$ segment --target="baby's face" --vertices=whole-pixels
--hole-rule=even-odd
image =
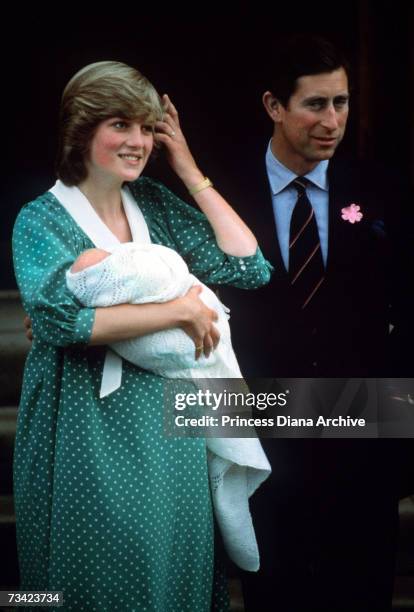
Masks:
[[[102,249],[94,248],[85,251],[76,259],[70,270],[73,273],[79,272],[91,266],[99,263],[108,257],[110,253]]]

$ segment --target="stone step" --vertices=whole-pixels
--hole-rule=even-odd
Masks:
[[[22,324],[22,319],[24,315],[24,311],[22,306],[19,292],[10,290],[11,291],[0,291],[0,333],[7,330],[20,328]]]
[[[229,581],[230,606],[230,612],[244,612],[244,604],[241,584],[239,579],[235,578],[230,578]]]
[[[395,580],[394,587],[393,605],[392,608],[393,612],[406,612],[414,610],[414,576],[397,576]]]
[[[13,495],[0,495],[0,525],[4,525],[15,524],[15,516],[13,499]]]
[[[15,407],[0,407],[0,495],[11,495],[12,491],[12,474],[13,452],[16,428],[17,412],[18,408],[14,406]]]
[[[0,406],[17,404],[19,400],[24,363],[28,352],[30,348],[30,344],[25,336],[23,324],[24,312],[21,304],[19,292],[15,291],[0,291]]]

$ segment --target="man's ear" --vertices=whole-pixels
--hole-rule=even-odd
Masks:
[[[278,123],[282,118],[283,107],[276,97],[269,91],[266,91],[263,95],[262,100],[265,108],[272,121]]]

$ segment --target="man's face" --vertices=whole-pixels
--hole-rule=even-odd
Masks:
[[[349,97],[347,76],[344,69],[340,68],[332,72],[300,77],[297,81],[296,89],[290,98],[286,109],[268,92],[264,97],[265,106],[275,125],[272,149],[277,158],[285,165],[294,171],[309,171],[322,160],[331,158],[344,135],[348,114],[348,103]]]

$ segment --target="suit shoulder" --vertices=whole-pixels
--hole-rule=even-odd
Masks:
[[[340,157],[332,160],[329,165],[328,174],[332,180],[338,180],[342,179],[352,183],[354,182],[373,191],[386,187],[399,188],[397,187],[407,185],[408,179],[397,165],[376,160],[362,160]]]

